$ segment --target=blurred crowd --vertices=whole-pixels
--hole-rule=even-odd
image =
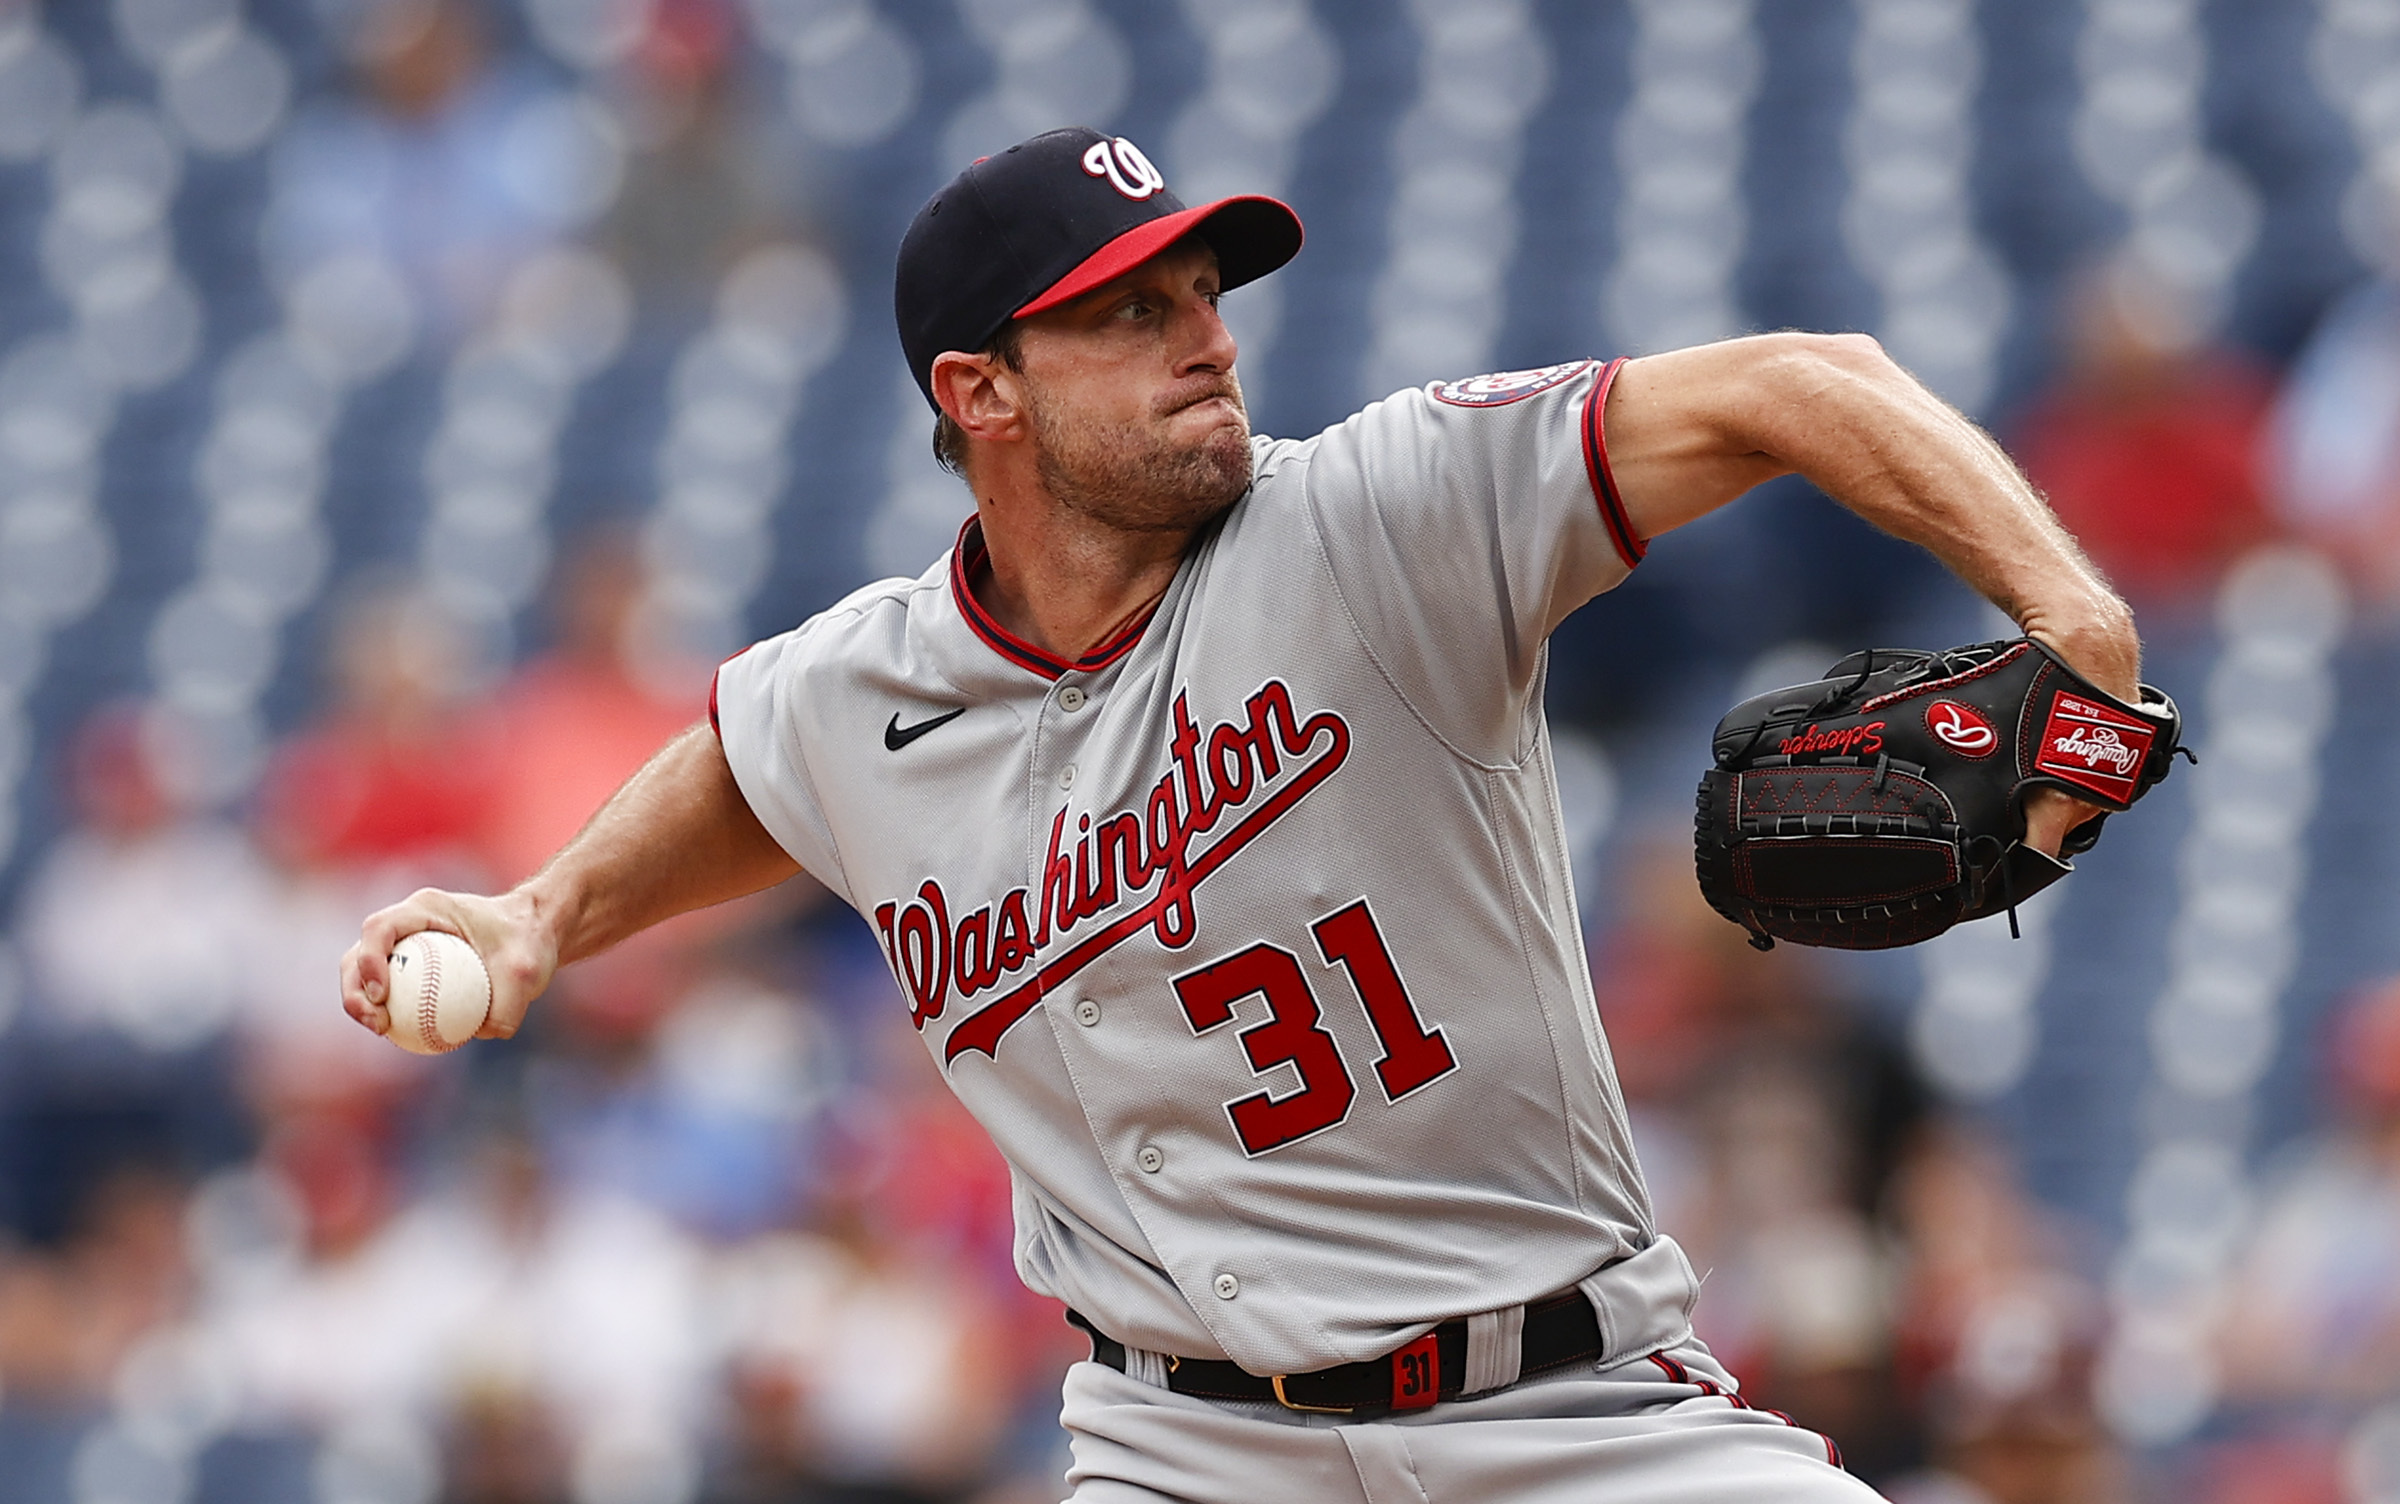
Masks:
[[[703,714],[709,670],[665,624],[656,539],[602,525],[568,538],[551,565],[540,651],[498,663],[485,618],[411,574],[344,581],[328,614],[317,706],[228,800],[220,747],[165,697],[103,706],[58,761],[68,822],[20,889],[0,960],[0,1504],[998,1504],[1058,1497],[1057,1376],[1083,1343],[1013,1275],[1009,1174],[927,1061],[865,929],[806,882],[676,924],[563,974],[520,1038],[432,1061],[401,1054],[342,1017],[332,967],[363,914],[425,883],[492,891],[529,874],[659,743]],[[2400,981],[2359,987],[2308,1049],[2321,1119],[2271,1158],[2207,1307],[2220,1393],[2206,1426],[2163,1464],[2131,1454],[2097,1396],[2112,1236],[2037,1200],[1994,1125],[1942,1096],[1858,973],[1788,949],[1761,956],[1700,902],[1674,820],[1635,814],[1592,869],[1594,981],[1662,1224],[1708,1273],[1697,1323],[1754,1397],[1836,1437],[1854,1469],[1908,1504],[2372,1504],[2400,1498]],[[490,326],[519,267],[560,244],[597,247],[652,309],[696,309],[740,255],[793,230],[795,178],[730,67],[736,12],[711,0],[658,0],[624,68],[626,137],[602,151],[572,102],[492,45],[485,9],[463,0],[335,4],[347,89],[299,117],[277,150],[262,234],[271,266],[390,268],[437,344]],[[2215,341],[2220,312],[2132,253],[2092,265],[2057,310],[2055,378],[1999,431],[2102,567],[2167,637],[2202,635],[2226,573],[2262,544],[2298,544],[2333,562],[2378,632],[2400,604],[2400,279],[2371,278],[2332,306],[2288,370]],[[1562,650],[1558,694],[1572,704],[1582,669]]]
[[[1069,1331],[1014,1280],[1007,1172],[924,1059],[861,932],[831,922],[805,883],[665,929],[564,975],[520,1041],[434,1061],[410,1056],[358,1029],[334,1005],[331,964],[365,912],[426,883],[493,891],[531,872],[655,747],[703,713],[706,666],[670,686],[637,641],[642,568],[623,537],[600,533],[562,566],[553,647],[478,692],[467,645],[433,602],[402,583],[361,590],[343,610],[323,716],[279,747],[241,824],[185,798],[175,718],[157,707],[111,706],[85,726],[68,759],[77,822],[30,883],[16,928],[24,978],[0,1096],[0,1189],[11,1239],[0,1279],[0,1498],[39,1498],[44,1437],[67,1470],[111,1467],[102,1442],[159,1468],[200,1467],[227,1434],[285,1439],[246,1463],[362,1472],[361,1492],[280,1493],[253,1479],[244,1498],[434,1498],[488,1504],[628,1499],[753,1501],[999,1499],[1055,1481],[1054,1389]]]
[[[277,143],[261,239],[267,275],[285,279],[350,257],[393,269],[440,346],[477,333],[501,309],[513,274],[545,250],[580,236],[602,248],[652,312],[667,318],[691,315],[740,251],[793,230],[805,216],[801,178],[745,74],[738,7],[721,0],[668,0],[614,11],[641,17],[641,31],[610,75],[607,117],[523,53],[498,44],[510,27],[503,9],[474,0],[376,0],[325,6],[352,88],[300,115]],[[611,25],[610,7],[590,6],[580,20],[593,27]]]

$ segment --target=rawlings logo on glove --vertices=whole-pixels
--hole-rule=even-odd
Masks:
[[[1963,756],[1979,758],[1988,755],[1998,747],[1998,734],[1983,716],[1971,708],[1953,701],[1936,700],[1927,708],[1927,728],[1947,747]]]
[[[2010,910],[2071,870],[2071,865],[2023,844],[2023,798],[2034,787],[2049,786],[2120,812],[2163,778],[2180,744],[2181,716],[2168,696],[2145,684],[2140,705],[2126,705],[2090,684],[2041,644],[2023,638],[1935,652],[1878,649],[1845,657],[1819,682],[1774,691],[1739,704],[1719,724],[1714,741],[1716,767],[1702,777],[1695,837],[1699,882],[1713,907],[1746,928],[1762,950],[1778,940],[1869,950],[1916,943],[1966,920]],[[2079,854],[2096,843],[2105,816],[2088,820],[2069,836],[2063,856]]]
[[[2082,698],[2060,692],[2044,727],[2042,748],[2034,766],[2092,793],[2130,802],[2136,778],[2153,745],[2154,728]]]

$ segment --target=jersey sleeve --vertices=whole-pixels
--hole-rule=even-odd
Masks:
[[[730,769],[746,802],[768,832],[809,874],[847,902],[851,896],[835,842],[806,760],[799,706],[805,672],[808,628],[804,627],[758,643],[720,665],[711,687],[709,714]]]
[[[1479,727],[1506,738],[1541,670],[1546,637],[1573,610],[1625,578],[1643,555],[1608,470],[1604,425],[1607,396],[1621,362],[1589,361],[1431,385],[1385,398],[1319,438],[1310,459],[1307,489],[1334,580],[1371,653],[1428,720],[1463,732]]]

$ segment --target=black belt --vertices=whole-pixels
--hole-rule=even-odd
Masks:
[[[1275,1403],[1296,1411],[1359,1415],[1426,1407],[1464,1393],[1468,1342],[1467,1319],[1449,1320],[1385,1357],[1299,1374],[1260,1378],[1229,1361],[1167,1357],[1166,1387],[1176,1393],[1209,1399]],[[1568,1292],[1527,1306],[1522,1330],[1520,1378],[1602,1355],[1603,1343],[1594,1309],[1580,1292]],[[1094,1360],[1122,1372],[1129,1368],[1124,1344],[1101,1333],[1081,1314],[1069,1309],[1066,1319],[1091,1336]]]

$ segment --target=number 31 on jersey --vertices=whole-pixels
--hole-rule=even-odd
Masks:
[[[1263,1090],[1225,1104],[1236,1135],[1249,1155],[1263,1154],[1345,1122],[1356,1096],[1355,1082],[1332,1035],[1321,1026],[1321,1008],[1294,952],[1263,941],[1174,978],[1172,984],[1195,1036],[1204,1036],[1232,1022],[1236,1005],[1253,996],[1264,998],[1268,1017],[1237,1034],[1254,1074],[1262,1077],[1285,1064],[1294,1067],[1301,1086],[1279,1097]],[[1412,1002],[1365,898],[1317,919],[1309,928],[1324,962],[1347,973],[1383,1051],[1374,1068],[1386,1103],[1396,1103],[1458,1068],[1442,1029],[1426,1027]]]

